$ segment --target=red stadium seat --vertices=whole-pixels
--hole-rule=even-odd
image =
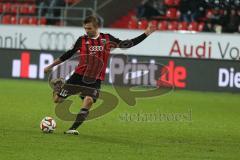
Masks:
[[[30,17],[29,20],[29,24],[32,25],[37,25],[38,23],[38,21],[36,17]]]
[[[3,11],[3,5],[4,4],[0,3],[0,13],[4,12]]]
[[[211,18],[213,15],[213,11],[211,10],[207,10],[206,14],[206,18]]]
[[[11,13],[15,13],[16,14],[20,8],[19,4],[13,4],[11,8]]]
[[[138,27],[137,21],[135,19],[131,19],[128,23],[128,28],[131,29],[137,29]]]
[[[167,30],[168,26],[168,25],[167,21],[163,21],[159,22],[158,26],[158,30]]]
[[[146,20],[142,20],[138,22],[138,29],[146,29],[148,25],[148,21]]]
[[[12,12],[11,11],[11,5],[12,7],[11,3],[4,3],[3,6],[2,10],[3,8],[3,12],[8,13]]]
[[[34,5],[29,5],[28,10],[29,13],[31,14],[35,14],[36,12],[36,5],[32,4]]]
[[[166,18],[171,19],[177,19],[177,10],[174,8],[169,8],[166,13]]]
[[[6,15],[2,17],[2,24],[11,24],[11,16],[10,15]]]
[[[29,8],[27,4],[23,4],[25,5],[21,5],[20,9],[20,13],[23,14],[29,14]]]
[[[173,6],[174,4],[174,0],[164,0],[165,5],[169,6]]]
[[[11,24],[18,24],[18,20],[16,16],[11,16]]]
[[[179,5],[181,0],[175,0],[174,3],[177,7]]]
[[[198,24],[198,30],[199,32],[203,31],[203,29],[205,25],[205,24],[206,23],[202,22]]]
[[[123,21],[128,21],[129,19],[129,17],[127,16],[122,16],[121,19]]]
[[[179,19],[181,15],[181,14],[180,10],[177,10],[176,14],[176,18]]]
[[[178,22],[174,21],[172,23],[171,21],[168,25],[168,30],[173,31],[178,29]]]
[[[21,17],[19,20],[19,24],[23,24],[24,25],[29,24],[29,18],[27,17]]]
[[[153,20],[148,23],[157,28],[158,26],[158,21],[157,20]]]
[[[188,27],[188,30],[191,31],[198,31],[198,23],[196,22],[191,22]]]
[[[178,30],[188,30],[188,26],[187,22],[180,22],[178,25]]]
[[[41,25],[46,25],[47,21],[45,17],[41,17],[38,21],[40,22],[37,22]]]

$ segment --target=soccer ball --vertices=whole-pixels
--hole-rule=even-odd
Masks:
[[[56,126],[56,124],[55,120],[51,117],[45,117],[40,123],[40,129],[45,133],[51,133],[55,130]]]

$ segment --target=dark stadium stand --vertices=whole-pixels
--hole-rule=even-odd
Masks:
[[[46,25],[47,23],[47,19],[45,15],[39,15],[38,12],[39,9],[38,2],[41,2],[41,0],[0,0],[0,20],[1,24],[11,24],[30,25]],[[70,5],[76,2],[77,1],[78,2],[79,0],[66,0],[64,1],[66,5]]]
[[[224,1],[216,0],[200,0],[196,1],[190,0],[144,0],[139,4],[135,4],[137,8],[133,8],[125,15],[108,24],[108,27],[116,28],[139,29],[145,29],[148,24],[153,24],[160,30],[167,31],[165,30],[171,31],[184,30],[202,32],[200,31],[215,32],[219,27],[222,32],[227,32],[231,33],[240,31],[240,0],[228,0]],[[55,13],[49,14],[46,13],[48,9],[46,9],[47,5],[40,5],[45,0],[0,0],[0,23],[3,24],[38,25],[63,25],[62,9],[57,16],[51,16]],[[81,0],[59,0],[56,2],[63,1],[64,5],[59,6],[64,8],[64,7],[81,2]]]
[[[36,5],[34,0],[25,0],[27,1],[16,0],[8,1],[0,0],[0,7],[1,23],[4,24],[29,24],[30,18],[31,20],[33,16],[36,16]],[[37,20],[35,23],[32,19],[30,23],[31,24],[37,24]]]
[[[119,28],[139,29],[143,29],[150,23],[157,26],[158,30],[168,30],[172,31],[177,30],[201,31],[208,30],[204,28],[206,23],[211,23],[212,30],[217,27],[220,26],[224,32],[237,32],[240,24],[239,20],[240,14],[240,0],[228,0],[224,1],[214,0],[201,0],[197,1],[185,0],[145,0],[137,9],[130,12],[125,16],[113,23],[110,27]],[[162,3],[165,8],[165,12],[162,16],[158,5]],[[232,24],[234,25],[230,26],[227,24],[231,23],[231,16],[233,20]],[[150,12],[155,9],[158,12]],[[150,6],[153,10],[148,11]],[[234,27],[229,29],[228,28],[234,26]],[[138,15],[140,11],[140,16]]]

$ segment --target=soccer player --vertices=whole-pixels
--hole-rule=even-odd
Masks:
[[[69,50],[44,69],[45,73],[51,72],[52,68],[69,59],[75,54],[79,54],[79,63],[75,70],[74,74],[67,80],[65,84],[76,85],[86,87],[82,92],[81,97],[83,101],[82,107],[76,118],[76,119],[72,126],[64,133],[78,135],[79,133],[76,129],[82,124],[87,117],[89,113],[91,107],[96,101],[99,95],[101,83],[104,79],[108,60],[111,48],[129,48],[134,46],[140,43],[152,33],[155,31],[155,27],[150,25],[148,27],[143,34],[133,39],[123,41],[114,37],[110,34],[104,33],[99,33],[99,26],[97,18],[94,16],[88,16],[84,21],[83,26],[86,32],[86,35],[80,36],[76,42],[72,49]],[[69,96],[64,91],[62,87],[64,82],[59,79],[52,81],[54,86],[53,90],[53,98],[55,103],[60,103]]]

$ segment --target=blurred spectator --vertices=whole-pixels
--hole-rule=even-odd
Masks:
[[[207,22],[203,29],[203,32],[215,32],[214,27],[210,21],[208,22]]]
[[[206,8],[207,10],[207,5],[205,1],[206,0],[191,0],[189,6],[190,4],[191,17],[191,21],[196,21],[200,18],[205,16]]]
[[[231,9],[230,14],[228,20],[229,20],[227,24],[225,32],[229,33],[233,33],[238,31],[239,19],[238,13],[240,13],[235,10],[236,9]]]
[[[156,0],[155,3],[155,8],[159,11],[157,12],[161,15],[165,15],[166,13],[166,7],[164,1],[165,0]]]
[[[180,12],[181,10],[181,15],[180,19],[181,21],[190,22],[196,21],[200,18],[206,15],[205,14],[205,13],[207,6],[206,2],[203,0],[181,0],[179,8]]]
[[[225,32],[227,30],[226,27],[228,25],[229,19],[229,11],[228,10],[224,10],[222,15],[220,17],[220,23],[223,27],[223,32]]]
[[[140,19],[144,18],[149,19],[151,19],[153,17],[162,15],[162,14],[161,10],[162,11],[164,7],[163,2],[159,2],[159,0],[144,0],[140,3],[142,4],[137,8],[137,18]]]
[[[191,22],[191,10],[189,9],[189,5],[191,1],[192,0],[181,0],[179,5],[179,9],[181,13],[181,15],[180,20],[183,21],[187,22]]]
[[[63,0],[37,0],[38,10],[38,15],[43,16],[45,16],[47,19],[47,24],[54,25],[58,22],[59,22],[59,21],[61,14],[61,8],[58,7],[64,7],[65,5],[65,1]]]
[[[212,23],[216,24],[220,24],[221,22],[220,23],[221,17],[220,10],[218,9],[216,9],[211,12],[213,13],[206,17],[210,20],[211,20]]]
[[[239,8],[237,12],[238,22],[238,26],[240,26],[240,10]],[[240,0],[239,0],[239,1],[240,1]]]
[[[145,6],[144,6],[147,1],[148,0],[142,0],[141,4],[137,7],[136,11],[137,13],[136,12],[136,17],[140,19],[141,18],[144,16],[145,8]]]
[[[61,7],[64,7],[65,5],[65,1],[63,0],[50,0],[50,4],[48,12],[48,16],[53,18],[51,23],[54,24],[56,24],[59,20],[61,16]]]

